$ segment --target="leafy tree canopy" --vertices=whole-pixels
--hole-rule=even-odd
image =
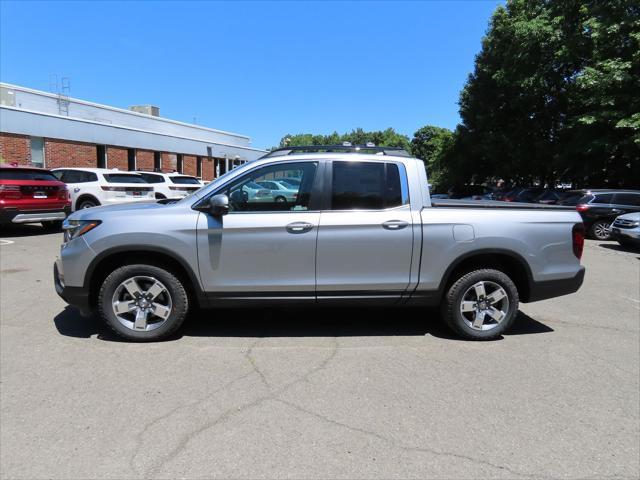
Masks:
[[[484,179],[497,176],[521,182],[563,180],[585,185],[638,186],[640,171],[640,4],[635,0],[512,0],[496,9],[475,62],[475,69],[460,95],[460,112],[462,120],[456,140],[454,160],[456,170],[465,172],[468,179]]]
[[[306,133],[291,135],[285,135],[280,141],[279,147],[292,146],[319,145],[340,145],[344,142],[350,142],[355,145],[358,144],[365,144],[372,141],[376,146],[399,147],[409,150],[410,146],[410,142],[408,137],[397,132],[392,127],[382,131],[375,131],[367,132],[360,128],[357,128],[348,133],[340,134],[337,131],[327,135],[318,135]]]

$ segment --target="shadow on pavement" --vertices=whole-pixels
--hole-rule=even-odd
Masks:
[[[465,341],[452,334],[440,319],[437,309],[351,309],[347,308],[299,309],[284,309],[267,308],[263,309],[222,310],[209,310],[197,312],[187,320],[177,336],[167,340],[176,340],[184,336],[199,337],[227,337],[250,338],[279,337],[346,337],[389,336],[421,336],[430,335],[441,339]],[[59,334],[79,338],[89,338],[93,336],[105,341],[123,341],[109,330],[98,317],[83,318],[74,307],[67,307],[53,319]],[[532,334],[552,332],[553,329],[519,311],[514,327],[505,336]]]
[[[61,231],[49,230],[38,224],[26,224],[22,225],[16,224],[14,225],[8,225],[0,228],[0,238],[7,238],[24,237],[44,235],[53,234],[57,233],[61,235]]]
[[[640,246],[636,247],[629,245],[621,245],[617,243],[600,243],[599,246],[606,249],[611,250],[622,252],[631,253],[635,254],[640,253]]]

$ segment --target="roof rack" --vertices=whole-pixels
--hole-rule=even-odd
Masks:
[[[394,147],[378,147],[371,145],[348,145],[320,145],[284,147],[273,150],[261,157],[262,159],[272,157],[286,156],[294,154],[307,153],[358,153],[362,154],[367,153],[405,157],[412,157],[405,149]]]

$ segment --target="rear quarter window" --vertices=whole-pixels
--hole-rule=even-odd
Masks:
[[[609,204],[613,203],[613,194],[595,194],[594,197],[593,201],[590,203],[601,204]]]
[[[169,177],[173,183],[177,184],[194,185],[200,185],[200,183],[197,179],[193,177],[189,177],[185,176],[186,177]]]

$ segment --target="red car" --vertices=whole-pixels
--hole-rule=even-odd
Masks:
[[[22,166],[0,165],[0,227],[11,224],[34,223],[42,223],[45,228],[54,229],[59,229],[63,221],[70,212],[71,207],[69,193],[65,184],[57,179],[49,170],[39,168]]]

